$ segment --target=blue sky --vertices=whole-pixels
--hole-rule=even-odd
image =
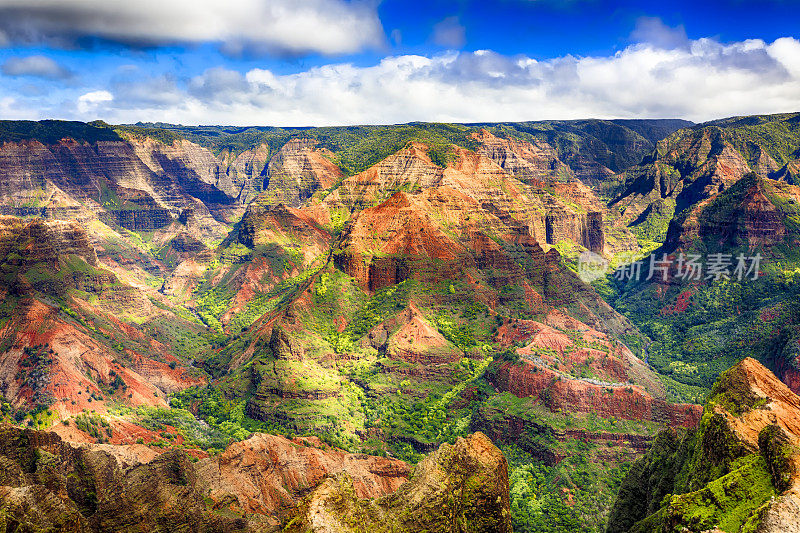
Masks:
[[[611,2],[600,0],[395,1],[287,0],[0,0],[0,118],[62,118],[113,122],[160,121],[200,124],[312,125],[407,122],[412,120],[457,122],[587,118],[679,117],[699,121],[740,114],[800,111],[800,0],[688,2]]]

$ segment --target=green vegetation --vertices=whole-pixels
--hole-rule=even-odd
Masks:
[[[140,139],[152,139],[162,144],[171,145],[175,142],[184,138],[179,134],[165,129],[155,128],[144,128],[132,125],[120,125],[114,127],[113,131],[117,133],[122,137]]]
[[[205,388],[190,388],[175,394],[170,401],[171,408],[139,407],[134,414],[139,424],[152,431],[162,431],[168,426],[176,429],[184,438],[185,445],[196,447],[215,453],[222,451],[232,442],[246,439],[254,432],[268,429],[263,424],[249,418],[244,413],[244,401],[234,402],[224,399],[216,390]],[[192,413],[183,408],[197,403],[198,416],[205,424],[201,423]]]
[[[347,176],[362,171],[401,149],[410,142],[422,142],[430,147],[429,155],[435,164],[445,167],[452,157],[450,144],[473,150],[478,144],[471,135],[484,127],[496,135],[528,141],[546,141],[556,149],[561,160],[571,164],[588,154],[616,172],[636,163],[654,147],[655,142],[678,129],[691,124],[683,121],[613,120],[579,120],[459,125],[439,123],[415,123],[386,126],[357,126],[310,128],[242,127],[225,127],[211,126],[189,127],[165,124],[137,124],[143,128],[164,129],[178,133],[192,141],[208,147],[218,154],[224,153],[235,156],[244,151],[263,144],[267,146],[271,155],[278,150],[292,137],[309,137],[318,141],[320,147],[333,151],[333,160]]]
[[[766,465],[762,456],[755,454],[737,460],[732,466],[731,472],[711,482],[703,488],[695,492],[664,498],[664,506],[661,510],[636,524],[630,531],[637,533],[644,533],[659,530],[665,522],[680,524],[698,531],[711,529],[715,526],[727,533],[754,532],[758,523],[758,511],[775,493]]]
[[[641,248],[646,249],[650,249],[655,248],[654,243],[662,243],[665,241],[669,224],[675,213],[676,201],[672,198],[664,198],[651,203],[638,219],[631,224],[631,228],[636,236]]]
[[[702,531],[717,528],[727,533],[754,532],[764,505],[779,492],[787,489],[792,469],[789,458],[795,452],[783,430],[777,425],[768,425],[760,432],[757,452],[746,445],[735,431],[728,415],[718,412],[720,408],[737,417],[750,410],[763,408],[765,403],[751,387],[744,369],[738,366],[723,373],[715,384],[697,430],[665,430],[659,434],[647,454],[632,466],[622,485],[608,524],[608,533],[693,530]]]
[[[85,432],[96,439],[99,443],[108,442],[113,435],[113,431],[109,422],[103,417],[97,414],[84,412],[75,416],[75,424],[78,429]]]
[[[768,361],[783,351],[786,344],[794,335],[792,326],[800,315],[797,298],[800,293],[800,286],[794,282],[792,271],[777,271],[780,265],[767,265],[771,269],[757,280],[722,279],[700,283],[667,286],[665,291],[649,283],[624,284],[616,280],[610,280],[609,292],[604,295],[617,310],[628,317],[652,341],[646,351],[641,346],[640,357],[647,356],[649,364],[664,376],[663,380],[673,398],[701,403],[716,378],[743,357],[750,356],[762,361]]]
[[[524,533],[577,533],[587,531],[601,533],[605,531],[605,514],[617,492],[630,464],[625,462],[618,464],[605,464],[592,456],[592,448],[598,445],[580,441],[572,441],[569,445],[571,455],[554,466],[548,466],[514,445],[500,446],[509,463],[511,506],[514,531]]]
[[[415,285],[414,280],[407,280],[398,284],[376,292],[372,298],[363,306],[355,314],[345,330],[352,341],[358,340],[378,324],[394,315],[408,305],[409,295]]]
[[[310,128],[210,128],[206,127],[192,128],[164,125],[194,141],[208,146],[216,153],[229,153],[235,156],[246,150],[263,144],[269,147],[271,153],[275,152],[292,137],[307,137],[315,139],[321,148],[327,148],[334,153],[333,159],[346,175],[352,175],[362,171],[401,149],[410,142],[422,142],[430,147],[429,155],[436,165],[446,166],[450,158],[450,144],[473,148],[478,144],[469,136],[474,129],[463,125],[432,123],[413,123],[404,125],[380,126],[357,126]]]
[[[71,121],[49,120],[37,121],[14,121],[2,120],[0,124],[0,142],[16,142],[28,140],[35,140],[45,144],[54,144],[65,138],[73,139],[79,142],[94,143],[100,141],[118,141],[122,140],[112,127],[101,121],[87,123]]]

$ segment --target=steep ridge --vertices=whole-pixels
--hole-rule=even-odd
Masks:
[[[105,222],[133,230],[154,230],[168,225],[185,209],[190,208],[199,216],[204,216],[207,233],[219,236],[222,232],[220,221],[233,206],[232,189],[217,179],[217,162],[210,152],[185,140],[169,145],[150,139],[132,138],[128,141],[101,141],[91,144],[65,139],[51,145],[32,140],[3,144],[0,150],[0,175],[3,185],[0,189],[5,214],[50,216],[69,219],[77,216],[85,220],[98,217]]]
[[[513,139],[505,139],[494,136],[486,128],[472,135],[481,144],[477,151],[482,155],[492,160],[507,172],[518,179],[525,182],[551,183],[559,180],[566,181],[573,177],[570,168],[559,160],[556,150],[546,142],[536,140],[532,142],[523,142]]]
[[[262,202],[266,200],[271,204],[283,203],[292,207],[298,207],[314,194],[318,190],[325,190],[330,188],[341,180],[342,174],[340,170],[330,159],[334,156],[330,151],[317,149],[314,139],[300,138],[295,138],[286,143],[270,160],[263,178],[263,189],[265,193],[262,197]]]
[[[664,389],[654,372],[634,356],[628,348],[605,335],[553,310],[545,321],[561,329],[533,321],[512,321],[497,330],[503,347],[522,341],[523,345],[515,350],[518,362],[504,362],[490,370],[489,379],[499,390],[510,392],[519,397],[532,397],[553,412],[594,413],[605,418],[612,417],[633,420],[650,420],[673,426],[695,427],[700,417],[700,407],[696,405],[676,405],[664,401]]]
[[[421,523],[434,531],[454,522],[468,524],[475,531],[511,531],[510,525],[507,463],[501,452],[481,433],[442,447],[414,469],[409,481],[410,466],[398,460],[350,454],[327,447],[314,438],[289,439],[260,433],[231,446],[220,455],[192,462],[185,451],[170,450],[146,462],[137,458],[135,446],[93,445],[75,446],[62,441],[56,434],[0,426],[3,438],[0,456],[4,469],[0,481],[0,522],[6,529],[37,528],[53,531],[121,531],[145,528],[155,531],[320,531],[344,532],[369,525],[348,514],[367,504],[380,512],[380,519],[371,520],[370,531],[382,527],[418,528]],[[336,505],[335,490],[347,503]],[[319,516],[332,512],[337,518]]]
[[[426,365],[453,362],[460,360],[463,354],[457,347],[450,342],[431,324],[424,317],[414,303],[410,302],[408,308],[401,313],[389,320],[383,322],[374,328],[361,340],[362,344],[366,344],[386,353],[388,358],[413,363],[422,363]]]
[[[556,150],[546,142],[535,139],[531,142],[520,141],[513,138],[498,138],[485,129],[472,135],[481,143],[476,152],[490,159],[512,176],[536,188],[540,194],[545,194],[545,188],[553,191],[556,196],[563,198],[576,205],[590,217],[602,219],[602,212],[606,210],[603,202],[598,198],[594,191],[576,178],[569,166],[559,160]],[[550,234],[557,233],[554,222],[560,213],[548,214],[548,222],[550,226],[547,230]],[[597,250],[603,247],[595,244],[588,247]],[[560,238],[550,237],[549,242],[557,242]]]
[[[707,243],[710,248],[730,248],[745,247],[751,250],[756,249],[769,253],[779,244],[794,245],[797,241],[797,231],[793,218],[797,214],[800,197],[800,189],[791,184],[762,177],[753,172],[744,176],[726,191],[705,203],[686,216],[676,218],[667,235],[665,249],[688,248],[697,240]]]
[[[240,203],[246,205],[255,198],[263,188],[264,177],[271,154],[271,148],[265,144],[260,144],[238,153],[229,149],[224,149],[217,154],[217,158],[222,164],[230,180],[234,183],[241,183],[241,188],[237,198]]]
[[[195,462],[183,451],[171,450],[145,462],[137,458],[138,445],[70,445],[53,433],[23,430],[3,425],[0,429],[3,438],[0,453],[3,469],[0,485],[0,524],[11,530],[17,527],[67,531],[131,530],[146,527],[154,531],[174,531],[188,528],[199,531],[276,531],[291,515],[304,494],[318,486],[328,475],[347,474],[358,498],[379,497],[393,493],[407,481],[410,466],[398,460],[350,454],[327,447],[314,438],[290,440],[279,436],[257,434],[231,446],[220,455]],[[446,493],[453,489],[441,484],[438,489]]]
[[[399,191],[383,203],[363,210],[349,224],[342,242],[342,253],[337,255],[337,265],[350,275],[359,280],[364,288],[372,291],[403,280],[411,271],[422,277],[426,269],[416,263],[434,259],[438,265],[429,275],[451,277],[454,265],[469,266],[462,261],[468,249],[481,254],[477,261],[483,264],[489,255],[502,262],[500,248],[486,237],[504,240],[510,244],[539,242],[550,245],[568,238],[599,252],[603,247],[602,217],[598,214],[580,215],[551,196],[547,197],[548,207],[542,203],[541,196],[524,184],[510,177],[494,162],[476,153],[455,148],[455,161],[443,170],[429,165],[427,169],[431,185],[416,193]],[[422,178],[415,173],[411,186],[418,186]],[[405,157],[420,156],[413,146]],[[324,201],[335,196],[336,191]],[[381,256],[372,260],[376,253]],[[507,266],[513,262],[505,260]]]
[[[110,401],[141,405],[165,405],[166,394],[194,385],[205,383],[205,378],[189,372],[170,352],[172,348],[159,341],[169,341],[159,332],[160,322],[174,315],[160,309],[137,288],[119,282],[114,273],[102,267],[82,225],[73,222],[29,220],[3,216],[0,220],[0,263],[5,280],[2,292],[2,325],[0,329],[0,392],[22,416],[27,412],[40,413],[45,407],[63,418],[89,408],[103,412]],[[141,330],[123,323],[121,318],[152,325],[154,336],[147,337]]]
[[[455,527],[478,532],[512,532],[509,507],[507,462],[498,449],[482,433],[476,433],[466,439],[460,438],[452,445],[445,444],[416,466],[408,483],[401,486],[395,493],[377,500],[367,501],[359,499],[352,479],[346,475],[329,478],[303,502],[298,520],[291,523],[287,531],[293,532],[380,531],[441,531]]]
[[[363,172],[347,178],[325,199],[325,204],[331,208],[343,207],[350,210],[359,209],[378,203],[397,191],[414,192],[437,185],[441,180],[443,171],[439,166],[432,162],[428,154],[429,148],[425,144],[412,142],[404,148]]]
[[[685,433],[671,431],[660,436],[647,456],[634,465],[624,482],[609,522],[608,531],[672,531],[680,528],[686,531],[757,531],[762,532],[795,531],[800,514],[798,466],[800,462],[797,445],[800,441],[800,398],[755,360],[747,358],[723,374],[715,385],[698,430]]]
[[[545,142],[556,150],[560,160],[569,167],[575,177],[605,199],[610,199],[619,193],[618,189],[621,184],[617,174],[638,163],[654,148],[657,142],[680,129],[690,127],[693,123],[681,120],[604,120],[590,119],[585,120],[528,122],[485,125],[494,135],[515,137],[532,143]]]
[[[742,351],[767,365],[796,390],[797,385],[797,288],[793,280],[798,258],[793,251],[800,237],[798,226],[798,191],[786,169],[792,166],[800,145],[797,113],[789,114],[730,118],[679,131],[659,143],[657,150],[636,167],[628,170],[627,191],[614,202],[624,213],[619,220],[627,222],[643,246],[655,251],[643,260],[644,274],[637,283],[624,279],[610,279],[609,294],[615,308],[632,320],[654,342],[641,349],[655,369],[675,380],[667,385],[672,394],[687,399],[700,398],[711,386],[718,375],[737,361]],[[645,281],[651,260],[665,259],[670,265],[665,279],[658,275]],[[703,273],[688,276],[685,268],[679,269],[690,256],[699,260]],[[720,276],[707,272],[717,258],[726,263],[730,257],[730,266],[724,265]]]
[[[518,284],[525,293],[525,300],[538,312],[546,311],[549,305],[568,305],[576,303],[596,324],[608,320],[608,324],[600,327],[621,331],[628,326],[613,317],[614,313],[570,272],[559,265],[560,257],[554,249],[546,254],[524,226],[511,217],[493,209],[486,210],[473,199],[445,185],[415,195],[399,192],[382,204],[366,209],[357,215],[342,239],[341,250],[334,257],[336,266],[358,281],[364,290],[375,291],[411,278],[427,282],[468,277],[478,284],[485,284],[495,292],[510,284]],[[484,297],[483,302],[492,309],[502,302],[502,296],[496,292],[494,296]],[[569,292],[562,290],[566,283],[576,290]],[[494,272],[487,276],[489,268]]]
[[[796,113],[755,117],[749,122],[734,119],[703,124],[679,131],[659,142],[655,151],[638,165],[624,172],[625,186],[623,191],[611,204],[624,212],[623,219],[643,238],[663,241],[667,224],[674,214],[687,216],[707,200],[727,189],[747,174],[754,173],[763,178],[772,178],[789,175],[800,144],[798,134]]]
[[[604,245],[601,212],[587,212],[580,206],[570,206],[565,201],[541,188],[531,188],[508,176],[499,165],[484,156],[462,149],[456,149],[456,159],[445,170],[443,183],[461,191],[480,202],[483,209],[496,212],[500,218],[508,218],[528,225],[529,231],[538,241],[553,245],[568,239],[593,251],[602,253]]]

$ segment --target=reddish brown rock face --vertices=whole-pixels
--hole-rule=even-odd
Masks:
[[[303,495],[320,484],[326,476],[345,472],[352,478],[356,497],[361,498],[378,498],[394,492],[407,481],[410,473],[409,465],[399,460],[349,453],[327,447],[314,437],[290,440],[284,437],[265,434],[256,434],[248,440],[233,444],[219,457],[205,460],[198,465],[198,472],[204,487],[213,500],[221,502],[231,495],[236,499],[239,508],[246,512],[266,515],[278,519],[284,516],[299,502]]]
[[[497,330],[497,339],[504,348],[514,343],[525,343],[515,351],[521,358],[521,363],[502,363],[491,378],[498,388],[520,397],[531,397],[539,400],[552,411],[594,413],[607,418],[612,417],[634,420],[649,420],[674,426],[695,427],[703,410],[700,405],[672,405],[663,400],[664,390],[656,375],[624,346],[604,334],[556,311],[547,316],[546,323],[521,320],[507,321]],[[594,377],[581,379],[583,372]]]
[[[1,216],[0,221],[0,256],[6,258],[10,252],[21,256],[20,260],[31,264],[42,261],[52,265],[57,265],[59,256],[71,254],[79,256],[92,266],[97,265],[97,255],[90,243],[85,229],[78,222],[46,222],[40,219],[27,220],[15,217]]]
[[[385,533],[397,531],[446,531],[456,524],[468,524],[472,531],[505,533],[512,532],[507,461],[498,448],[484,435],[478,432],[466,438],[459,437],[453,445],[444,443],[415,467],[413,477],[393,494],[373,502],[354,499],[355,480],[345,473],[325,480],[301,505],[295,519],[285,530],[294,533],[306,532],[325,533],[345,529],[337,524],[358,523],[364,530]],[[459,496],[454,500],[453,490],[456,486]]]
[[[64,442],[56,433],[25,430],[0,424],[0,459],[4,463],[0,476],[0,503],[15,510],[15,518],[58,531],[88,531],[167,528],[172,531],[188,529],[201,532],[269,530],[288,522],[303,498],[330,475],[347,475],[352,482],[354,497],[379,498],[392,494],[408,481],[410,466],[399,460],[348,453],[327,447],[316,438],[289,439],[266,434],[255,434],[247,440],[229,446],[222,454],[193,463],[184,451],[172,450],[159,454],[142,445],[75,445]],[[48,470],[47,484],[40,484],[37,476],[27,473],[28,461],[35,461],[44,451],[56,460],[59,467],[41,466],[38,471]],[[98,491],[92,507],[88,507],[82,495],[85,490]],[[70,522],[66,527],[51,527],[63,520]],[[508,489],[506,473],[506,500]]]
[[[521,365],[506,363],[499,368],[495,382],[498,387],[519,397],[532,397],[540,399],[552,411],[568,412],[595,413],[605,418],[612,417],[631,420],[649,420],[673,426],[695,427],[699,421],[702,414],[702,407],[698,405],[680,404],[670,404],[663,400],[655,399],[640,387],[635,385],[615,384],[599,385],[586,380],[568,379],[549,369],[525,362]]]
[[[361,341],[362,346],[371,346],[381,351],[385,351],[390,358],[423,365],[436,365],[458,361],[463,357],[463,353],[455,346],[444,338],[439,331],[426,320],[414,303],[410,302],[409,307],[395,317],[380,324],[371,330]]]
[[[109,399],[135,405],[166,405],[165,394],[204,383],[204,379],[189,375],[163,344],[145,335],[137,328],[120,320],[117,315],[124,314],[142,319],[157,318],[161,313],[141,291],[121,283],[115,274],[102,268],[83,225],[73,222],[26,220],[10,217],[0,217],[0,256],[11,281],[3,287],[2,299],[11,298],[15,302],[1,331],[7,343],[0,357],[0,391],[15,407],[26,410],[45,403],[63,417],[85,410],[105,411]],[[99,328],[87,322],[83,316],[100,318],[107,325]],[[132,341],[129,348],[121,349],[122,341]],[[57,299],[59,306],[53,305],[51,299]]]
[[[428,147],[420,143],[409,143],[406,147],[363,172],[344,179],[339,187],[325,199],[324,204],[330,208],[344,207],[348,209],[369,207],[386,199],[395,191],[400,190],[411,191],[425,189],[438,185],[441,181],[443,169],[434,164],[428,155]]]
[[[736,185],[745,189],[735,205],[731,206],[733,211],[726,217],[716,209],[713,200],[700,208],[698,234],[703,239],[713,241],[721,245],[746,246],[752,249],[758,247],[770,247],[784,242],[788,232],[784,222],[785,214],[773,203],[776,197],[796,201],[800,196],[800,191],[798,187],[764,178],[753,177],[746,185],[741,183]],[[689,233],[681,237],[686,243],[693,235]]]
[[[671,250],[690,246],[697,239],[726,240],[729,245],[760,244],[769,246],[781,240],[785,233],[774,206],[758,187],[748,191],[744,198],[737,198],[738,205],[733,211],[734,219],[721,220],[718,213],[710,214],[703,211],[717,198],[733,187],[749,173],[756,174],[758,183],[770,182],[769,177],[791,176],[791,161],[782,169],[774,159],[757,144],[745,142],[746,136],[737,131],[709,126],[681,131],[659,142],[657,152],[641,164],[626,171],[626,189],[612,204],[623,208],[624,214],[620,221],[637,224],[652,214],[653,206],[664,200],[675,201],[676,218],[670,226],[665,245]]]
[[[533,184],[541,184],[553,182],[559,175],[572,177],[572,173],[568,166],[559,160],[556,150],[545,141],[524,142],[513,139],[504,139],[494,136],[488,130],[484,129],[472,136],[482,144],[477,151],[483,156],[489,158],[511,175],[523,181]]]
[[[399,192],[384,202],[361,212],[352,223],[341,245],[342,251],[336,259],[336,263],[344,272],[358,280],[364,289],[374,291],[400,282],[412,275],[416,276],[456,269],[456,259],[467,255],[466,249],[447,235],[431,215],[431,206],[420,198]]]
[[[54,399],[52,408],[64,417],[86,410],[106,411],[106,401],[97,399],[109,395],[104,391],[117,375],[127,387],[120,389],[116,399],[135,405],[166,405],[165,394],[205,382],[201,378],[189,376],[182,367],[173,367],[137,353],[128,354],[132,357],[132,364],[126,367],[116,362],[117,357],[113,350],[98,342],[75,325],[60,316],[58,310],[31,299],[23,313],[2,328],[2,334],[13,339],[11,346],[0,358],[0,384],[6,397],[16,406],[24,408],[48,398]],[[45,362],[40,374],[35,373],[41,364],[31,368],[27,350],[43,355]],[[164,347],[154,342],[151,347],[155,352],[164,351]],[[21,370],[25,379],[19,380]],[[137,331],[130,328],[132,336]]]
[[[329,159],[331,153],[316,149],[316,141],[309,139],[293,139],[288,142],[271,158],[267,167],[262,173],[264,198],[270,205],[276,205],[282,203],[292,207],[299,207],[319,189],[328,189],[337,183],[342,177],[341,171]]]
[[[272,243],[288,247],[292,245],[302,250],[307,257],[309,261],[324,254],[331,245],[331,235],[319,226],[313,218],[303,210],[288,207],[284,205],[272,206],[256,199],[248,208],[243,218],[239,235],[240,242],[251,247]]]
[[[0,145],[0,197],[3,215],[37,216],[85,222],[96,219],[135,231],[151,231],[169,227],[185,209],[194,209],[203,236],[218,239],[224,237],[225,229],[221,221],[231,212],[237,210],[236,199],[243,185],[232,182],[220,167],[220,163],[209,150],[185,140],[165,144],[149,139],[132,137],[126,141],[100,141],[94,144],[80,143],[67,139],[51,145],[45,145],[34,140]]]

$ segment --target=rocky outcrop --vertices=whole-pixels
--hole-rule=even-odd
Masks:
[[[795,244],[800,238],[796,233],[791,217],[796,216],[796,205],[800,198],[800,187],[766,178],[750,173],[716,196],[685,211],[682,216],[676,217],[670,226],[665,243],[665,250],[689,249],[699,238],[712,249],[734,247],[768,250],[777,245],[787,243]]]
[[[513,319],[507,320],[497,328],[496,339],[504,350],[514,345],[516,354],[529,364],[542,366],[576,377],[585,376],[611,383],[634,382],[655,397],[664,397],[663,386],[655,373],[626,347],[608,335],[555,309],[547,314],[543,322]]]
[[[602,213],[595,211],[580,215],[568,209],[555,209],[548,212],[545,218],[545,242],[553,245],[569,239],[596,253],[603,253],[605,242]]]
[[[264,196],[273,205],[280,203],[293,207],[299,207],[319,189],[328,189],[334,185],[342,179],[342,173],[330,158],[333,154],[327,151],[316,149],[316,140],[307,139],[293,139],[286,143],[270,160],[263,181]]]
[[[352,481],[355,495],[361,498],[376,498],[391,494],[407,481],[410,469],[407,464],[397,460],[344,453],[339,450],[325,449],[321,442],[312,438],[291,440],[279,436],[256,434],[249,439],[232,445],[223,454],[193,463],[184,451],[171,450],[146,463],[136,459],[127,446],[93,445],[78,447],[65,443],[56,434],[0,426],[0,524],[10,530],[87,531],[131,531],[146,528],[151,531],[198,531],[219,532],[276,530],[292,511],[304,494],[318,486],[326,476],[346,473]]]
[[[146,355],[131,351],[125,355],[131,360],[124,364],[119,360],[120,354],[111,347],[97,340],[84,328],[58,309],[32,299],[25,299],[17,306],[11,319],[0,328],[0,333],[7,341],[7,346],[0,356],[0,391],[7,400],[24,411],[41,404],[47,405],[62,418],[87,410],[106,411],[106,400],[119,401],[133,405],[166,405],[164,394],[203,383],[203,378],[188,375],[182,367],[177,367],[152,359],[150,350],[156,353],[163,351],[164,347],[136,337],[137,331],[130,327],[128,333],[133,341],[138,341],[136,348]]]
[[[291,337],[287,333],[280,325],[274,325],[268,346],[273,355],[276,359],[291,360],[303,360],[303,348]]]
[[[318,257],[330,246],[331,235],[317,224],[305,211],[288,207],[282,204],[275,206],[270,206],[263,197],[259,197],[249,205],[240,225],[239,234],[239,241],[249,247],[273,244],[287,248],[293,248],[302,249],[309,261]]]
[[[329,478],[304,500],[297,517],[287,528],[288,532],[341,533],[367,530],[377,532],[404,531],[447,531],[456,528],[463,531],[503,533],[512,531],[511,522],[507,462],[502,454],[482,433],[476,433],[467,438],[458,438],[454,445],[444,444],[415,467],[409,481],[392,494],[375,500],[358,500],[353,479],[345,474]]]
[[[1,454],[6,471],[13,474],[4,478],[0,493],[0,522],[9,530],[90,531],[123,531],[143,527],[153,531],[176,531],[192,525],[196,531],[245,531],[246,521],[209,512],[201,495],[191,487],[196,480],[192,464],[184,452],[169,452],[148,464],[128,465],[119,464],[116,458],[99,450],[76,448],[64,443],[55,435],[3,426],[0,430],[4,444]]]
[[[376,349],[381,353],[386,353],[390,358],[411,363],[427,365],[448,363],[460,360],[464,353],[442,336],[437,329],[428,322],[412,301],[406,309],[391,319],[383,322],[374,327],[361,341],[362,346],[370,346]]]
[[[357,498],[379,498],[395,492],[409,478],[410,466],[402,461],[359,454],[351,454],[325,446],[317,438],[301,438],[290,440],[284,437],[264,434],[255,434],[249,439],[231,445],[218,457],[205,460],[197,464],[198,490],[213,501],[212,507],[222,509],[229,506],[233,496],[236,507],[246,514],[265,515],[271,523],[276,524],[286,519],[304,495],[313,490],[329,476],[345,474],[352,480],[354,493]]]
[[[90,143],[64,139],[53,144],[45,144],[34,140],[3,144],[0,148],[0,194],[5,214],[29,215],[67,219],[78,216],[84,219],[98,215],[105,222],[136,231],[157,229],[167,226],[186,208],[201,209],[211,221],[205,221],[209,232],[218,232],[220,224],[210,217],[209,208],[216,212],[235,203],[236,187],[220,177],[219,163],[208,150],[185,140],[167,144],[148,138],[131,136],[127,141],[99,141]]]
[[[334,423],[330,417],[318,417],[313,409],[306,409],[296,412],[292,411],[296,400],[303,400],[306,405],[324,406],[339,402],[347,384],[342,375],[333,368],[307,355],[296,334],[301,330],[307,342],[309,333],[297,327],[290,329],[291,325],[278,319],[264,327],[272,330],[260,333],[270,335],[266,347],[239,378],[238,389],[253,391],[246,404],[246,413],[252,418],[271,422],[280,421],[283,427],[291,427],[294,431],[303,432],[311,428],[320,431],[330,429]]]
[[[432,218],[430,206],[420,199],[407,193],[397,192],[389,199],[379,205],[363,210],[351,224],[342,241],[341,249],[334,257],[335,265],[349,275],[355,278],[364,289],[374,291],[396,284],[413,275],[418,278],[426,276],[434,277],[447,270],[455,270],[457,258],[466,256],[466,249],[447,235]]]
[[[454,445],[445,444],[415,467],[410,476],[410,466],[398,460],[351,454],[328,448],[314,438],[290,440],[279,436],[259,434],[231,446],[220,455],[192,462],[184,451],[172,450],[143,463],[122,446],[69,445],[54,434],[0,425],[0,523],[8,529],[44,529],[55,532],[80,531],[129,531],[146,528],[151,531],[350,531],[354,526],[372,531],[409,530],[438,531],[455,523],[479,532],[511,532],[507,462],[498,449],[481,433],[458,439]],[[379,514],[355,514],[365,506]]]
[[[441,181],[443,169],[432,162],[428,154],[429,148],[424,144],[413,142],[401,150],[361,173],[344,179],[339,187],[325,199],[325,204],[333,208],[344,207],[350,210],[368,207],[386,199],[397,191],[414,192],[437,185]]]
[[[502,347],[519,346],[513,350],[519,360],[494,363],[487,378],[500,390],[509,392],[521,398],[529,397],[555,412],[593,413],[601,416],[634,420],[649,420],[671,426],[696,427],[702,411],[700,405],[670,404],[664,400],[664,388],[656,374],[625,347],[609,336],[557,311],[551,311],[543,323],[527,320],[508,320],[497,329],[496,338]]]
[[[237,199],[241,204],[246,205],[252,201],[262,190],[264,177],[271,154],[270,146],[264,144],[259,144],[241,152],[225,146],[216,156],[221,162],[230,181],[240,186]]]
[[[658,436],[650,453],[632,467],[622,486],[608,525],[608,532],[640,532],[685,530],[698,532],[720,527],[725,531],[796,532],[800,513],[800,399],[760,363],[747,358],[721,375],[714,386],[698,429],[687,433],[671,431]]]
[[[517,396],[538,398],[549,409],[553,411],[595,413],[603,417],[612,417],[631,420],[649,420],[672,426],[694,427],[699,422],[701,411],[700,406],[685,404],[671,404],[661,399],[654,398],[639,387],[628,383],[608,382],[592,379],[572,379],[559,372],[525,361],[522,365],[507,363],[501,365],[493,379],[496,386]]]
[[[542,423],[541,419],[519,416],[484,404],[474,413],[470,426],[471,430],[484,432],[496,444],[502,443],[517,446],[545,465],[554,466],[569,456],[560,444],[577,441],[590,442],[596,445],[600,456],[605,456],[611,461],[619,461],[621,456],[627,459],[640,457],[650,449],[653,439],[651,435],[634,433],[594,431],[576,427],[561,429]]]
[[[566,181],[573,177],[571,169],[560,160],[555,149],[547,142],[535,139],[531,142],[526,142],[505,138],[500,138],[493,135],[486,128],[472,135],[481,144],[477,152],[493,161],[511,175],[525,182],[539,185],[548,184],[559,180]]]
[[[792,131],[796,128],[794,115],[774,115],[740,120],[732,119],[681,130],[659,142],[655,151],[638,165],[624,172],[625,184],[624,191],[610,204],[619,208],[623,215],[620,220],[631,226],[634,231],[651,239],[656,234],[663,234],[672,215],[659,213],[665,202],[674,208],[677,223],[670,226],[668,240],[671,249],[690,243],[698,236],[698,218],[708,202],[724,194],[744,177],[752,173],[760,179],[775,178],[791,181],[795,146],[785,141],[786,130]],[[755,193],[748,208],[757,211],[764,201]],[[769,231],[769,213],[765,213],[765,233]],[[758,224],[752,228],[758,234]]]
[[[90,243],[84,227],[77,222],[45,221],[41,219],[27,220],[15,217],[0,217],[0,256],[6,261],[15,262],[20,265],[41,262],[56,266],[60,256],[74,255],[79,257],[92,266],[97,266],[97,255]]]

